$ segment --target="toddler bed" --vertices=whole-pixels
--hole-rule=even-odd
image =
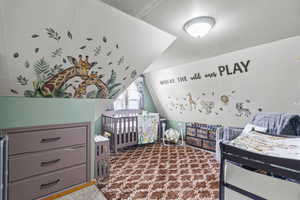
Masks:
[[[256,131],[252,131],[246,134],[243,134],[231,141],[224,142],[220,142],[221,159],[220,172],[220,200],[233,200],[247,199],[267,200],[265,199],[278,200],[286,199],[293,200],[300,200],[300,137],[286,136],[276,136]],[[253,169],[262,170],[266,173],[263,174],[255,172]]]

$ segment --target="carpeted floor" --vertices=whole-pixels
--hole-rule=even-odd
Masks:
[[[110,178],[105,182],[101,183],[99,186],[104,194],[109,200],[118,199],[126,199],[130,200],[139,199],[170,199],[183,200],[187,199],[204,200],[218,200],[218,186],[219,166],[215,159],[213,154],[203,150],[199,150],[188,146],[163,146],[159,144],[155,144],[128,150],[112,157],[111,164]]]

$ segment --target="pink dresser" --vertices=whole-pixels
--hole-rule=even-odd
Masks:
[[[28,200],[37,199],[62,190],[67,188],[90,180],[90,169],[89,165],[90,161],[89,144],[90,123],[71,123],[73,124],[54,125],[20,128],[8,129],[4,130],[8,136],[8,147],[9,178],[8,200]]]

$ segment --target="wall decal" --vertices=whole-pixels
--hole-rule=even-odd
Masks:
[[[53,39],[57,41],[58,43],[59,41],[61,38],[61,37],[58,32],[57,33],[54,29],[50,28],[47,28],[45,29],[48,35],[48,37]]]
[[[30,65],[29,61],[25,61],[24,66],[26,67],[24,68],[29,68],[30,66]]]
[[[229,96],[225,95],[222,95],[220,98],[220,99],[226,106],[229,102]]]
[[[245,108],[243,103],[239,102],[240,103],[236,103],[236,109],[238,113],[235,115],[239,117],[243,116],[248,117],[252,114],[251,113],[250,110],[247,108]]]
[[[110,56],[112,52],[113,51],[109,51],[107,54],[107,56]]]
[[[233,116],[240,117],[250,117],[251,113],[250,109],[245,107],[245,103],[249,104],[251,103],[250,99],[246,99],[245,102],[240,102],[232,103],[234,97],[230,95],[219,95],[215,91],[211,92],[201,92],[199,97],[194,97],[190,91],[186,97],[182,97],[180,98],[176,97],[168,96],[167,101],[167,106],[170,112],[177,112],[180,114],[187,112],[196,112],[207,115],[222,115],[232,108],[238,112]],[[226,109],[223,108],[222,105],[226,105]],[[257,109],[262,111],[262,107]],[[229,100],[229,97],[233,98],[232,100]]]
[[[29,80],[24,77],[21,75],[20,74],[17,78],[17,80],[20,84],[24,86],[25,84],[26,86]]]
[[[72,39],[73,37],[71,32],[69,31],[67,31],[67,35],[69,39]]]
[[[88,55],[83,56],[83,55],[74,56],[64,55],[65,53],[62,47],[59,47],[49,52],[53,61],[42,56],[34,61],[33,62],[32,69],[35,73],[37,79],[29,79],[22,75],[17,75],[17,82],[22,86],[26,87],[24,94],[25,97],[48,97],[71,98],[114,98],[121,90],[123,88],[122,83],[117,82],[117,73],[113,68],[111,71],[111,75],[107,74],[106,81],[102,80],[106,75],[98,71],[104,68],[96,65],[99,63],[97,61],[91,62]],[[48,37],[58,42],[61,40],[61,35],[52,28],[46,28],[46,32]],[[96,57],[101,55],[102,46],[100,45],[91,48],[92,53]],[[125,56],[122,56],[116,61],[119,66],[125,63]],[[66,38],[73,39],[73,36],[70,30],[67,30]],[[62,63],[57,63],[53,65],[49,63],[57,62],[56,57],[62,57]],[[136,77],[137,71],[133,70],[130,75],[132,79]],[[26,69],[30,69],[30,64],[27,59],[24,64]],[[101,42],[108,44],[108,39],[104,36]],[[83,50],[90,48],[86,45],[82,45],[79,49]],[[12,94],[18,94],[18,90],[11,89]],[[41,36],[32,33],[32,38],[36,38]],[[93,41],[93,38],[87,36],[86,41]],[[38,53],[40,48],[37,46],[33,52]],[[19,53],[15,52],[13,56],[18,59]],[[112,66],[113,62],[109,61],[107,66]],[[112,51],[109,51],[106,56],[112,55]],[[122,81],[126,80],[128,76],[123,76]],[[119,44],[116,44],[116,49],[120,49]],[[126,71],[129,67],[129,64],[126,68]],[[30,81],[32,84],[28,84]],[[33,88],[27,88],[31,86]]]
[[[188,93],[188,102],[190,106],[190,110],[193,111],[191,110],[196,109],[197,103],[193,100],[192,95],[191,93]]]
[[[101,47],[100,45],[98,46],[94,49],[94,56],[96,56],[100,55]]]
[[[174,41],[175,37],[156,28],[140,21],[135,18],[113,9],[101,2],[93,1],[88,1],[83,4],[79,1],[65,0],[53,1],[47,5],[47,12],[34,12],[33,8],[42,11],[45,5],[42,1],[29,0],[18,4],[14,1],[7,1],[3,9],[8,10],[4,13],[6,20],[2,20],[3,26],[7,25],[7,29],[0,31],[1,38],[6,44],[1,56],[5,57],[1,62],[0,71],[5,73],[0,74],[0,81],[2,85],[0,89],[0,95],[9,96],[44,97],[77,98],[113,98],[134,80],[130,78],[132,70],[134,79],[140,74]],[[27,24],[30,20],[31,25],[24,28],[23,24]],[[129,71],[123,70],[127,66],[131,66]],[[118,31],[118,27],[122,27],[122,33]],[[55,9],[56,15],[52,14]],[[137,32],[133,30],[141,30]]]
[[[212,112],[213,107],[214,109],[215,103],[212,101],[207,101],[201,100],[200,103],[202,106],[202,107],[206,112],[206,114],[211,114]]]
[[[14,89],[9,90],[11,91],[11,93],[15,94],[19,94],[17,93],[19,92]]]
[[[63,49],[61,48],[57,48],[59,49],[55,49],[52,53],[52,57],[54,58],[58,56],[61,57],[63,53]]]
[[[33,33],[32,38],[38,38],[40,36],[38,34],[34,34]]]
[[[133,70],[131,73],[130,77],[133,79],[135,78],[137,74],[136,70]]]
[[[217,66],[217,71],[206,73],[204,73],[202,77],[201,73],[197,72],[190,76],[186,75],[182,75],[178,77],[165,80],[161,80],[159,81],[160,85],[164,85],[177,84],[183,83],[191,81],[200,81],[204,79],[214,79],[216,78],[230,75],[241,74],[249,72],[250,59],[246,61],[243,61],[237,62],[233,64],[233,67],[229,67],[228,65],[221,66]]]
[[[118,65],[120,65],[124,63],[124,56],[122,56],[118,61]]]
[[[102,40],[105,44],[107,42],[107,38],[104,36],[102,39]]]
[[[19,57],[19,53],[17,52],[13,54],[14,59],[15,58],[18,58]]]

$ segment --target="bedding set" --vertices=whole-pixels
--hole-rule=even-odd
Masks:
[[[241,135],[236,138],[228,143],[229,144],[238,148],[246,150],[251,152],[258,153],[271,156],[279,157],[283,158],[296,159],[300,160],[300,138],[286,138],[275,136],[260,133],[256,131],[251,131],[249,132]]]
[[[221,183],[220,196],[221,200],[259,199],[264,200],[268,199],[277,200],[287,199],[292,200],[300,200],[300,186],[299,182],[300,178],[299,164],[300,160],[300,119],[299,115],[269,113],[259,113],[243,128],[238,128],[226,127],[220,128],[217,132],[217,140],[216,155],[221,164],[220,179]],[[270,160],[266,160],[266,156],[270,156]],[[247,154],[247,152],[251,152],[256,154]],[[220,154],[220,145],[222,150]]]

